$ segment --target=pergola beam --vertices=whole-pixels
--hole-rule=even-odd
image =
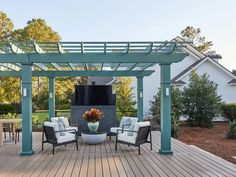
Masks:
[[[27,54],[21,49],[14,44],[10,42],[9,44],[10,44],[11,49],[14,54],[22,55],[26,55],[26,56],[30,54]],[[33,64],[43,70],[47,70],[47,67],[39,62]],[[36,51],[36,47],[35,50],[37,53],[37,50],[39,50],[38,48]],[[20,60],[19,63],[21,63]],[[7,55],[9,54],[4,54]]]
[[[35,77],[52,77],[65,76],[69,76],[73,77],[78,76],[141,76],[148,76],[155,72],[154,70],[147,70],[143,71],[45,71],[32,71],[32,76]],[[0,77],[20,77],[20,72],[18,71],[1,71],[0,73]]]
[[[78,53],[71,53],[59,54],[55,53],[37,54],[6,54],[0,55],[0,63],[52,63],[56,61],[56,63],[97,63],[98,61],[101,63],[175,63],[180,61],[185,57],[188,55],[185,53],[173,53],[169,54],[165,53],[153,53],[153,52],[149,54],[143,53],[130,53],[126,54],[118,53],[105,53],[107,54],[99,53],[86,53],[82,54]]]

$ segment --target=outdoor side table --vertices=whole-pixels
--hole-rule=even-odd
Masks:
[[[3,124],[12,124],[13,126],[13,136],[15,139],[15,131],[16,123],[20,120],[18,119],[0,119],[0,146],[3,146],[3,137],[2,139],[3,131]]]
[[[81,135],[83,141],[88,144],[99,144],[105,141],[107,134],[107,132],[82,132]]]

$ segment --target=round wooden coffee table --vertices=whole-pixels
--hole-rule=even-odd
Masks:
[[[88,144],[99,144],[105,141],[107,134],[107,132],[82,132],[81,135],[83,141]]]

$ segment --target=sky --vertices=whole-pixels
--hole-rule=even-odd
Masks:
[[[33,18],[43,18],[53,29],[59,33],[63,41],[157,41],[170,40],[179,35],[182,29],[189,25],[200,29],[207,40],[212,41],[214,45],[212,49],[222,55],[221,64],[230,70],[236,69],[236,58],[235,54],[236,48],[236,0],[146,0],[58,0],[42,0],[38,1],[26,0],[9,0],[11,1],[0,0],[0,10],[6,13],[14,23],[15,29],[24,27],[27,21]]]

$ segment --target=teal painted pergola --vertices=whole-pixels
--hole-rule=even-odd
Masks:
[[[54,88],[55,82],[55,77],[64,76],[133,76],[137,78],[137,111],[139,121],[143,121],[143,78],[152,74],[155,70],[148,70],[156,64],[160,65],[161,71],[160,75],[161,79],[161,140],[160,154],[172,154],[171,145],[171,110],[170,87],[170,65],[181,61],[187,54],[181,50],[186,45],[183,43],[170,42],[167,41],[163,42],[0,42],[0,77],[21,77],[22,85],[22,144],[21,155],[33,155],[32,142],[32,77],[49,77],[49,118],[55,116],[55,92]]]

